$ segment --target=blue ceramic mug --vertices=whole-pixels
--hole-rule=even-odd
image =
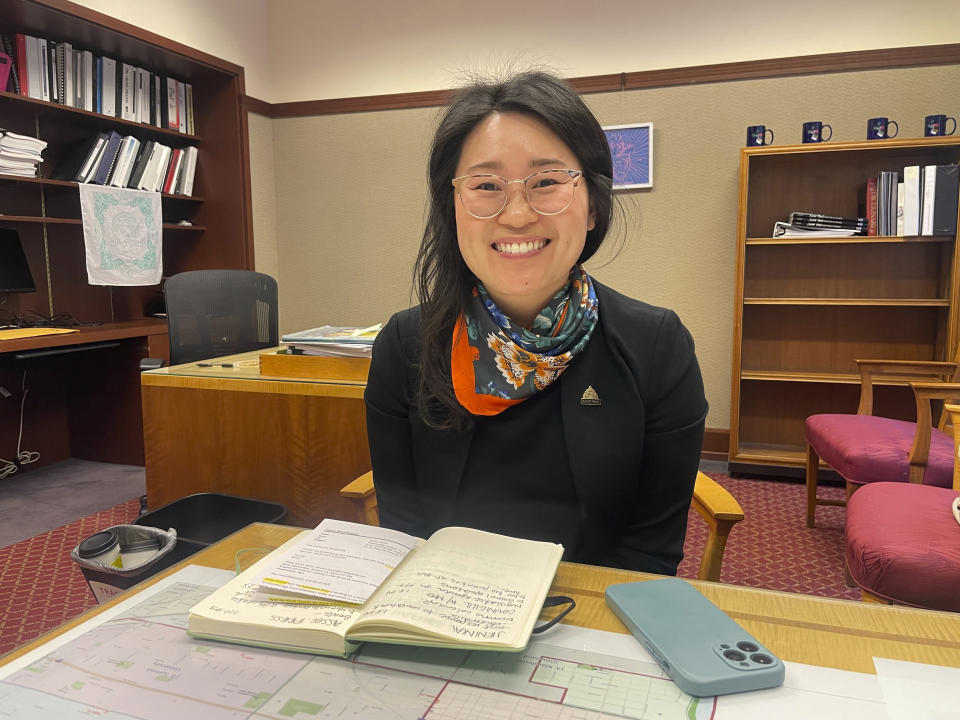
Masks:
[[[746,145],[749,147],[769,145],[773,144],[774,134],[772,130],[767,128],[763,125],[747,126]],[[767,133],[769,133],[769,142],[766,138]]]
[[[802,143],[817,143],[829,140],[832,136],[832,127],[828,124],[817,121],[803,122],[802,131]],[[824,135],[825,130],[831,131],[825,138]]]
[[[951,135],[956,131],[957,125],[955,118],[944,114],[927,115],[924,122],[924,136],[942,136]],[[945,127],[949,121],[953,121],[953,128],[948,132]]]
[[[899,129],[896,122],[885,117],[869,118],[867,125],[867,139],[872,140],[890,138],[896,137]]]

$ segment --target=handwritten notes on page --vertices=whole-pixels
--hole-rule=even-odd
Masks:
[[[277,590],[276,596],[285,599],[295,596],[305,596],[329,602],[361,604],[367,600],[400,562],[421,540],[401,532],[377,527],[327,519],[320,523],[314,531],[307,534],[288,552],[278,553],[266,567],[259,581],[266,593]]]
[[[432,640],[431,644],[458,646],[465,643],[523,648],[528,640],[564,549],[551,543],[522,540],[471,529],[450,527],[439,530],[398,568],[391,578],[369,601],[351,630],[351,637],[399,642],[410,636],[410,628],[416,628],[422,640]]]

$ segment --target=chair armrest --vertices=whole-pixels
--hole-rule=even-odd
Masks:
[[[744,518],[743,509],[734,497],[722,486],[702,472],[698,472],[696,479],[691,505],[705,521],[709,528],[707,543],[703,555],[698,576],[702,580],[719,581],[720,573],[723,555],[729,534],[733,526]]]
[[[957,452],[960,452],[960,405],[946,403],[943,410],[950,416],[953,431],[953,436],[955,452],[955,457]],[[954,468],[953,483],[952,488],[954,492],[960,493],[960,464],[955,459]]]
[[[379,518],[377,508],[377,500],[372,471],[368,471],[339,490],[341,496],[355,501],[358,506],[358,515],[362,521],[369,525],[379,525]]]
[[[872,381],[874,376],[894,375],[917,380],[936,380],[945,381],[954,379],[957,371],[957,364],[953,362],[903,360],[879,360],[871,359],[861,360],[856,360],[861,376],[861,391],[857,414],[872,415],[873,405],[873,394]]]
[[[360,476],[339,490],[341,496],[350,498],[363,499],[368,497],[375,492],[372,470]]]
[[[960,400],[960,383],[936,382],[932,383],[928,382],[918,383],[911,382],[910,386],[915,396],[917,415],[916,432],[909,456],[909,481],[915,483],[922,483],[924,473],[929,457],[932,427],[931,400]],[[946,417],[946,407],[939,424],[940,429],[943,429]]]

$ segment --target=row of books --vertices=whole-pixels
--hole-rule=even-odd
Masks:
[[[53,173],[53,179],[88,183],[182,195],[192,195],[196,166],[197,148],[193,146],[175,149],[152,140],[142,142],[133,136],[122,136],[115,131],[103,132],[75,146],[63,155]]]
[[[21,134],[0,130],[0,173],[22,177],[36,177],[39,164],[42,160],[42,153],[48,145],[45,141]]]
[[[917,236],[955,236],[957,228],[958,197],[960,197],[960,165],[907,166],[900,171],[881,171],[876,178],[868,179],[863,199],[868,219],[868,235],[891,235],[908,237]]]
[[[908,166],[899,171],[880,171],[876,176],[868,179],[861,193],[857,218],[804,212],[791,212],[786,222],[775,222],[772,237],[821,236],[851,236],[858,235],[912,237],[935,236],[955,236],[957,231],[958,202],[960,198],[960,166],[953,164],[942,165]]]
[[[1,48],[12,60],[6,91],[37,99],[189,134],[195,134],[192,84],[164,76],[110,57],[95,55],[92,51],[72,47],[71,43],[54,41],[19,33],[0,33]]]

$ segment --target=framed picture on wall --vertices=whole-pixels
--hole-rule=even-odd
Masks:
[[[608,126],[603,128],[609,144],[613,163],[613,190],[643,188],[653,187],[652,142],[653,123],[638,123],[625,125]]]

